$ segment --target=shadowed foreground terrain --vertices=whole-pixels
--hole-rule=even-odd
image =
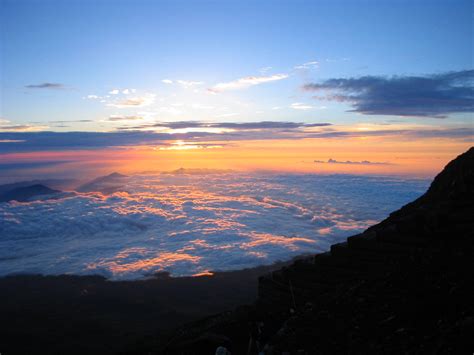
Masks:
[[[0,278],[0,351],[2,355],[15,354],[108,354],[117,353],[123,350],[154,338],[163,331],[206,316],[231,309],[240,304],[252,303],[256,300],[258,277],[285,264],[281,263],[271,266],[261,267],[232,272],[216,273],[212,276],[172,278],[165,274],[159,275],[154,279],[139,281],[108,281],[100,276],[57,276],[23,275]]]
[[[258,299],[254,305],[205,319],[180,328],[167,338],[158,339],[154,344],[142,344],[144,353],[195,354],[213,354],[218,346],[224,346],[235,354],[255,354],[263,350],[266,354],[471,354],[474,349],[474,261],[474,147],[453,161],[437,176],[426,194],[392,214],[387,219],[340,244],[333,245],[330,252],[299,260],[289,266],[260,277]]]
[[[14,353],[53,353],[214,354],[218,346],[224,346],[234,354],[255,354],[263,350],[268,354],[367,354],[472,353],[474,347],[473,254],[474,220],[474,147],[452,162],[438,175],[425,195],[392,214],[389,218],[341,244],[333,245],[330,252],[279,265],[218,274],[211,277],[170,278],[165,275],[147,281],[111,282],[101,277],[57,276],[13,276],[0,279],[0,352],[7,355]]]

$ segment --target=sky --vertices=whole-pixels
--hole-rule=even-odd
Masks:
[[[100,0],[64,1],[0,0],[1,59],[0,114],[0,176],[3,180],[51,175],[72,176],[114,171],[130,172],[184,168],[215,168],[315,173],[346,173],[433,176],[450,160],[473,144],[474,87],[472,1],[118,1]]]

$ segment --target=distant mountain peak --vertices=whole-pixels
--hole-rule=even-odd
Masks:
[[[50,195],[54,194],[61,193],[61,191],[52,189],[44,185],[40,184],[36,184],[28,186],[15,188],[0,195],[0,202],[6,202],[14,200],[16,201],[23,202],[29,201],[31,198],[42,195]]]
[[[117,172],[114,172],[108,175],[99,177],[93,180],[82,185],[75,190],[81,192],[101,192],[105,194],[109,194],[117,191],[123,187],[124,183],[124,179],[128,178],[128,176],[121,174]]]
[[[122,174],[121,174],[117,172],[114,172],[104,177],[115,178],[125,178],[129,176]]]

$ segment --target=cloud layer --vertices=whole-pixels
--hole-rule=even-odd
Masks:
[[[330,79],[319,83],[306,84],[303,88],[308,91],[324,92],[328,91],[332,93],[324,97],[327,99],[349,103],[355,108],[351,111],[369,115],[389,115],[444,118],[449,114],[453,113],[474,112],[474,70],[462,70],[464,71],[450,72],[426,76],[396,76],[390,77],[368,76],[347,79],[341,78]]]
[[[0,125],[0,147],[2,153],[16,152],[58,150],[69,149],[74,150],[145,145],[163,145],[168,144],[172,141],[181,140],[197,143],[209,141],[225,141],[264,140],[282,139],[295,140],[311,138],[316,139],[339,139],[355,137],[395,137],[399,139],[409,139],[438,138],[471,141],[474,134],[474,129],[470,127],[464,127],[436,129],[431,127],[395,128],[389,127],[382,129],[360,130],[356,128],[338,127],[326,122],[312,123],[281,121],[237,122],[214,122],[192,121],[160,122],[139,124],[141,116],[127,115],[113,115],[106,120],[122,124],[117,131],[107,132],[56,132],[44,131],[34,132],[46,127],[26,125]]]
[[[99,193],[84,193],[57,200],[38,201],[27,203],[0,203],[0,274],[28,272],[50,274],[72,273],[77,274],[99,274],[116,279],[137,279],[165,269],[175,275],[190,275],[210,270],[225,270],[238,269],[288,259],[295,255],[327,250],[331,244],[360,231],[384,217],[390,212],[423,193],[428,181],[354,176],[279,175],[180,174],[130,176],[121,191],[105,196]],[[382,207],[373,210],[373,204]]]

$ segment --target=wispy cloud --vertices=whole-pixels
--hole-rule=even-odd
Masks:
[[[114,122],[119,121],[134,121],[139,120],[144,118],[140,116],[132,116],[114,115],[110,115],[107,120],[110,121]]]
[[[288,74],[276,74],[269,76],[251,76],[238,79],[233,81],[227,82],[219,83],[209,89],[209,91],[216,93],[231,90],[235,90],[244,89],[252,86],[259,85],[265,83],[282,80],[288,78]]]
[[[204,82],[200,81],[182,80],[177,80],[176,82],[180,85],[185,88],[190,88],[196,86],[198,86],[204,84]]]
[[[45,125],[23,124],[14,124],[8,120],[6,119],[0,118],[0,132],[29,132],[42,131],[48,128],[49,127]],[[7,139],[3,141],[5,143],[9,140]]]
[[[107,106],[119,108],[140,107],[142,107],[150,105],[155,102],[155,95],[153,94],[148,94],[148,95],[137,97],[129,97],[116,102],[108,103]]]
[[[317,61],[309,61],[311,62],[307,62],[300,65],[295,66],[294,69],[298,69],[298,70],[302,69],[306,69],[317,68],[319,67],[319,62]]]
[[[333,164],[354,165],[392,165],[392,163],[386,162],[375,162],[366,160],[358,161],[348,161],[350,160],[344,161],[339,161],[331,158],[326,161],[317,160],[313,161],[316,163],[325,164]]]
[[[314,108],[314,107],[310,105],[297,102],[298,103],[292,103],[290,106],[290,108],[298,110],[309,110]]]
[[[48,128],[48,126],[44,125],[39,126],[39,125],[22,124],[19,124],[15,125],[0,125],[0,132],[10,131],[11,132],[27,132],[38,131],[42,131]]]
[[[176,80],[166,79],[162,79],[161,82],[168,85],[175,84],[179,85],[184,88],[190,88],[204,84],[204,82],[202,81],[184,80],[180,79]]]
[[[319,92],[333,92],[329,95],[314,97],[318,99],[326,99],[349,103],[353,108],[352,112],[356,112],[368,115],[387,115],[410,116],[444,118],[450,113],[474,112],[474,70],[464,70],[455,72],[450,72],[425,76],[396,76],[390,77],[368,76],[357,78],[343,79],[339,78],[326,80],[321,83],[312,83],[304,85],[304,90]]]
[[[25,88],[30,89],[64,89],[65,87],[64,85],[60,83],[56,83],[44,82],[45,83],[34,84],[30,84],[25,86]]]

